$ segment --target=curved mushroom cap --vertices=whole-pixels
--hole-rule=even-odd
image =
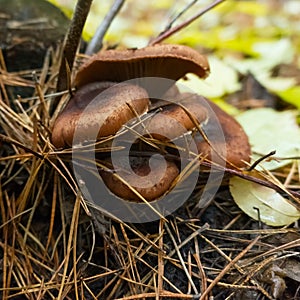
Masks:
[[[195,50],[187,46],[179,45],[160,44],[139,49],[115,50],[110,50],[102,51],[90,58],[81,68],[76,74],[75,83],[75,87],[80,87],[88,83],[98,81],[115,81],[120,82],[134,78],[145,77],[159,77],[171,79],[176,81],[188,73],[193,73],[202,78],[208,77],[209,71],[209,65],[207,59]]]
[[[201,124],[207,120],[208,114],[207,110],[196,98],[186,94],[183,94],[176,97],[176,103],[174,103],[163,106],[161,111],[157,113],[152,117],[143,122],[144,130],[144,135],[150,134],[154,138],[164,141],[171,140],[180,136],[181,136],[189,131],[194,129],[201,125]]]
[[[147,111],[149,103],[148,94],[144,89],[136,85],[122,84],[117,84],[110,82],[100,82],[86,85],[77,91],[55,121],[52,132],[52,143],[58,148],[72,145],[75,129],[77,138],[76,142],[84,142],[92,139],[104,137],[115,134],[122,126],[135,117]]]
[[[208,104],[212,110],[209,114],[207,122],[202,128],[213,146],[214,150],[212,150],[211,146],[204,140],[200,134],[195,137],[196,144],[198,149],[198,153],[203,157],[205,157],[209,160],[211,160],[211,155],[212,151],[216,150],[218,155],[214,155],[214,163],[220,163],[222,166],[224,161],[222,158],[226,159],[226,166],[239,168],[247,166],[247,162],[250,162],[251,149],[247,135],[239,123],[231,116],[225,112],[218,106],[202,96],[197,96],[203,103],[205,102],[207,107]],[[216,133],[216,123],[217,121],[222,129],[225,140],[225,144],[218,140],[219,133]]]
[[[141,195],[145,199],[148,201],[152,201],[157,199],[168,191],[171,187],[173,182],[178,175],[179,171],[175,163],[168,161],[164,164],[159,161],[153,164],[151,162],[151,170],[149,164],[149,158],[143,157],[130,156],[130,165],[132,170],[122,166],[122,161],[120,162],[120,166],[117,166],[118,170],[118,175]],[[110,191],[117,196],[128,201],[143,202],[127,185],[114,176],[113,171],[100,171],[100,174],[105,184]]]

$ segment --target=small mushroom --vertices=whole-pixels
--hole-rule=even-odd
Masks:
[[[204,140],[200,134],[196,135],[195,139],[199,154],[203,157],[205,157],[209,160],[213,159],[212,158],[211,152],[215,150],[217,155],[214,155],[214,163],[223,165],[224,159],[226,162],[226,166],[230,168],[241,168],[246,166],[250,161],[251,149],[247,135],[239,123],[232,117],[211,101],[199,95],[195,95],[198,99],[200,101],[209,105],[211,109],[208,114],[207,122],[201,127],[207,136],[213,147],[213,148]],[[221,134],[216,132],[216,125],[218,121],[225,139],[225,146],[223,141],[218,140],[218,136]]]
[[[122,163],[122,159],[119,160],[119,165],[114,166],[114,170],[107,171],[101,170],[100,174],[106,186],[112,193],[121,198],[129,201],[140,202],[144,202],[137,194],[132,191],[134,188],[146,201],[152,201],[157,199],[164,194],[168,192],[179,173],[178,167],[172,161],[165,161],[165,165],[159,159],[153,158],[154,162],[149,163],[149,158],[145,157],[129,156],[130,167]],[[123,183],[118,177],[120,177],[128,184]],[[114,173],[117,170],[118,178]],[[128,185],[130,185],[132,189],[130,189]]]
[[[207,77],[209,73],[209,65],[207,59],[195,50],[187,46],[181,45],[159,44],[153,46],[149,46],[139,49],[115,50],[110,50],[102,51],[95,55],[85,63],[77,73],[75,80],[75,86],[80,87],[90,82],[103,81],[109,81],[120,82],[134,78],[145,77],[154,77],[167,78],[176,81],[188,73],[193,73],[201,78]]]
[[[174,139],[192,130],[207,120],[208,114],[207,110],[199,101],[195,101],[195,97],[191,97],[191,95],[181,95],[177,96],[176,103],[172,103],[167,105],[162,106],[161,111],[153,115],[154,116],[147,119],[147,115],[145,116],[147,120],[143,122],[144,129],[144,135],[150,134],[152,137],[162,141],[166,141]]]
[[[88,84],[79,89],[71,99],[55,121],[52,132],[52,142],[56,148],[64,147],[72,145],[75,130],[79,139],[77,142],[83,142],[88,141],[90,137],[97,139],[113,135],[125,124],[132,119],[148,110],[149,101],[147,92],[139,86],[127,84],[116,84],[112,82],[99,82]],[[87,110],[84,109],[89,106]]]
[[[176,138],[189,131],[195,129],[199,126],[207,136],[209,143],[205,141],[199,132],[194,137],[199,154],[209,160],[213,159],[215,163],[223,165],[225,160],[227,167],[245,167],[246,163],[250,161],[251,150],[247,136],[240,124],[231,116],[225,112],[218,106],[202,96],[190,93],[173,94],[173,101],[180,103],[180,105],[174,103],[162,107],[162,111],[156,114],[151,118],[144,122],[145,132],[149,132],[153,138],[164,141]],[[217,152],[212,156],[212,151]],[[144,116],[147,120],[147,115]]]

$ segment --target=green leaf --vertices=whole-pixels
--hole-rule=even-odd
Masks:
[[[57,0],[46,0],[49,2],[61,9],[67,17],[71,18],[73,13],[73,8],[69,7],[71,6],[67,7],[66,5],[62,5],[61,1]]]
[[[226,102],[224,99],[220,98],[216,98],[212,99],[209,99],[218,105],[221,109],[225,111],[229,114],[234,116],[239,114],[240,112],[240,110],[234,106]]]
[[[254,29],[245,29],[241,31],[238,27],[233,27],[216,26],[210,29],[209,33],[206,31],[201,32],[198,27],[193,23],[187,30],[183,31],[176,35],[169,38],[168,41],[170,43],[174,43],[185,44],[194,47],[201,45],[207,48],[222,50],[229,50],[243,53],[247,55],[256,57],[258,54],[253,48],[253,44],[260,42],[265,42],[271,40],[263,37],[257,36]],[[224,55],[224,51],[219,51],[222,52]]]
[[[300,86],[295,86],[283,91],[276,93],[285,101],[293,105],[299,109],[300,109]]]
[[[276,149],[276,157],[285,158],[300,156],[300,130],[296,120],[297,111],[290,111],[278,112],[270,108],[260,108],[258,109],[252,109],[240,114],[241,115],[236,116],[237,119],[243,127],[249,138],[253,153],[252,162],[254,162],[262,156],[267,154]],[[265,169],[272,170],[291,163],[292,159],[286,159],[282,160],[262,161],[257,168],[259,170]]]
[[[296,221],[300,218],[300,211],[295,208],[288,200],[272,189],[266,187],[235,176],[230,179],[230,191],[234,200],[241,210],[247,214],[247,215],[256,220],[260,220],[270,226],[283,226],[288,225]]]

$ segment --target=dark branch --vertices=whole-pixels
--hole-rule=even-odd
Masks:
[[[248,171],[252,171],[259,163],[268,158],[271,156],[275,155],[276,151],[271,151],[271,152],[263,156],[254,162],[248,169]]]
[[[62,58],[61,59],[60,68],[58,76],[57,88],[56,92],[60,92],[69,88],[68,85],[68,80],[67,65],[72,72],[72,69],[78,47],[81,37],[84,26],[91,6],[92,0],[78,0],[76,6],[75,10],[65,41]],[[58,105],[57,104],[58,100],[56,99],[54,106]]]

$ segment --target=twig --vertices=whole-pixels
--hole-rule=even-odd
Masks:
[[[158,242],[159,247],[161,250],[162,251],[158,251],[157,258],[158,262],[157,266],[158,265],[157,269],[158,271],[158,275],[157,282],[158,280],[157,287],[157,291],[159,295],[162,290],[163,292],[163,286],[164,268],[164,255],[163,251],[164,245],[164,225],[165,221],[164,219],[160,219],[159,226],[159,235],[160,237]]]
[[[198,240],[195,236],[194,238],[195,242],[195,253],[193,253],[193,256],[196,262],[199,272],[199,273],[201,280],[201,293],[203,293],[207,288],[207,278],[201,261],[200,256],[200,252],[199,247]],[[204,299],[206,300],[209,298],[207,297]]]
[[[198,13],[182,23],[177,26],[173,27],[166,31],[161,33],[158,37],[151,40],[150,39],[149,45],[154,45],[161,42],[177,32],[186,27],[201,16],[226,0],[216,0],[210,5],[205,8]]]
[[[78,47],[81,37],[82,33],[92,2],[92,0],[78,0],[76,6],[72,20],[67,34],[65,40],[62,58],[61,59],[56,90],[56,92],[60,92],[68,89],[68,74],[67,69],[68,67],[71,73],[72,69]],[[52,110],[54,110],[58,103],[61,98],[54,98]]]
[[[105,35],[113,20],[116,16],[125,2],[125,0],[115,0],[109,11],[97,29],[95,34],[89,43],[85,52],[85,54],[90,55],[99,51],[102,47],[103,43],[103,39]]]
[[[261,185],[272,189],[278,192],[288,193],[294,197],[299,199],[298,203],[300,204],[300,192],[293,190],[289,188],[284,189],[274,183],[254,176],[248,170],[244,170],[230,168],[217,165],[210,162],[206,160],[200,160],[200,165],[208,168],[212,171],[219,171],[224,172],[231,175],[240,177],[241,178]],[[153,152],[149,151],[134,151],[134,150],[130,152],[130,155],[134,156],[149,157],[153,155]],[[180,162],[180,157],[173,154],[166,153],[161,153],[167,161],[175,161]],[[49,156],[57,156],[58,154],[62,156],[65,155],[69,155],[69,153],[65,152],[60,153],[56,152],[54,153],[50,153]],[[102,153],[103,158],[107,156],[107,153]],[[1,139],[1,134],[0,137]],[[83,166],[86,167],[88,166]]]
[[[185,8],[176,15],[171,20],[167,25],[162,33],[160,33],[160,35],[170,29],[177,20],[188,10],[195,4],[199,1],[198,0],[194,0],[188,4]]]
[[[269,181],[264,180],[246,173],[242,171],[228,168],[221,167],[221,168],[215,165],[213,167],[210,163],[203,162],[202,164],[205,166],[213,168],[224,171],[229,174],[237,176],[241,178],[261,185],[272,189],[278,192],[281,192],[288,193],[297,198],[300,200],[300,193],[296,191],[289,189],[284,190],[283,188]],[[296,201],[299,203],[300,203],[300,202]]]
[[[252,171],[259,163],[268,158],[271,156],[275,155],[276,151],[274,151],[276,150],[272,151],[269,153],[263,156],[254,162],[248,169],[248,171]]]

